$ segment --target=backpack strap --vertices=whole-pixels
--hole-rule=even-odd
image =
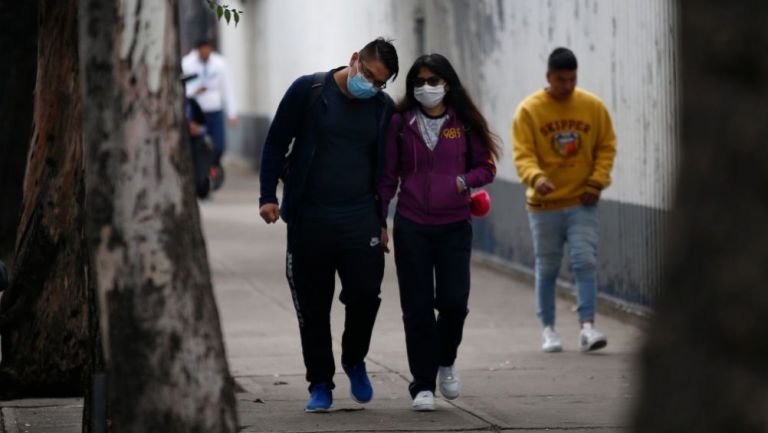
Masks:
[[[466,151],[466,156],[465,160],[466,166],[465,173],[469,173],[471,171],[473,163],[473,155],[471,137],[471,128],[465,125],[464,127],[464,131],[466,138],[465,140],[467,148]]]
[[[313,83],[310,90],[305,106],[305,112],[308,116],[311,108],[319,97],[323,89],[326,77],[329,72],[317,72],[313,74]]]
[[[401,170],[402,168],[401,166],[402,162],[402,151],[403,139],[404,141],[403,135],[405,119],[403,112],[398,113],[400,120],[398,128],[397,140],[398,158],[398,165]]]
[[[317,100],[321,95],[328,72],[315,72],[313,75],[313,81],[305,102],[304,111],[304,122],[310,117],[312,108]],[[293,147],[295,143],[295,139],[289,146],[289,149],[285,156],[286,156],[279,178],[285,182],[289,174],[292,162],[292,156],[294,153]]]

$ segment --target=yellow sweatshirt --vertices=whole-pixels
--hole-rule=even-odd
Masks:
[[[512,127],[514,160],[520,179],[528,186],[527,195],[528,210],[550,210],[580,205],[580,195],[586,191],[598,193],[611,183],[610,174],[616,152],[616,139],[609,114],[600,99],[588,92],[577,88],[568,100],[558,102],[543,89],[526,98],[517,109]],[[546,176],[557,188],[545,196],[540,196],[532,187],[540,175]]]

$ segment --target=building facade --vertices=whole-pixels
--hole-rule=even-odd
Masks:
[[[673,0],[539,0],[323,0],[241,0],[239,8],[246,12],[238,27],[220,27],[222,51],[229,60],[241,100],[241,127],[231,133],[232,151],[256,162],[270,120],[285,90],[297,76],[349,63],[350,54],[378,35],[396,39],[402,76],[386,89],[396,99],[404,93],[404,74],[417,56],[428,51],[446,54],[503,143],[504,153],[495,182],[489,188],[494,208],[487,218],[475,220],[475,247],[478,255],[530,272],[534,259],[524,197],[525,186],[521,185],[512,162],[511,124],[516,107],[524,97],[545,86],[546,58],[557,45],[572,48],[579,60],[579,86],[597,94],[605,103],[612,116],[619,143],[611,187],[604,192],[600,207],[599,289],[603,296],[641,310],[650,308],[657,293],[661,273],[666,217],[671,205],[678,154],[677,10]],[[570,277],[566,261],[561,275],[566,282]]]

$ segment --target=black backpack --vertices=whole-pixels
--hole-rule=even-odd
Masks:
[[[328,72],[317,72],[313,74],[313,82],[309,93],[305,102],[304,119],[305,120],[309,117],[311,108],[320,96],[322,92],[325,80],[327,76]],[[285,182],[290,171],[291,162],[291,157],[293,153],[293,146],[295,142],[295,137],[294,140],[290,145],[279,177],[281,181]]]

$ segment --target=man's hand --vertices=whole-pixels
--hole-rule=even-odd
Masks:
[[[534,188],[539,195],[544,196],[552,192],[556,189],[555,185],[545,176],[542,175],[537,178],[534,185]]]
[[[273,203],[267,203],[260,207],[259,213],[263,220],[268,224],[275,223],[279,219],[280,213],[278,205]]]
[[[200,136],[202,132],[201,126],[197,123],[193,121],[189,121],[189,132],[190,136],[195,137]]]
[[[228,120],[229,126],[233,128],[237,127],[238,125],[238,118],[236,117],[229,117]]]
[[[592,206],[596,205],[599,200],[600,196],[598,194],[591,192],[585,192],[581,194],[580,199],[581,203],[586,206]]]
[[[194,91],[195,95],[198,95],[207,91],[207,88],[204,86],[200,86]]]
[[[382,228],[381,231],[380,239],[381,245],[385,253],[389,253],[390,251],[388,247],[389,238],[388,237],[388,233],[386,228]]]

